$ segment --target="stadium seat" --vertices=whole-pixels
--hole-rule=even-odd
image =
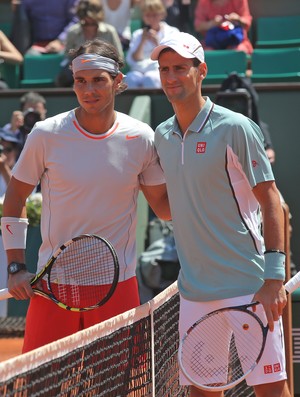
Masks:
[[[142,28],[142,20],[139,18],[132,18],[130,24],[131,33],[135,32],[134,31],[139,29]]]
[[[0,63],[0,74],[9,87],[10,88],[17,88],[19,87],[20,75],[20,65],[16,64],[11,64],[7,63],[3,62],[5,63]]]
[[[23,88],[46,87],[53,87],[54,85],[55,79],[60,70],[60,65],[64,57],[64,54],[44,54],[39,56],[29,55],[24,55],[23,72],[23,76],[20,82],[20,87]]]
[[[256,42],[255,45],[256,48],[269,48],[292,47],[296,47],[300,46],[300,15],[294,15],[290,16],[266,17],[261,17],[257,18]]]
[[[300,82],[300,48],[293,48],[269,49],[255,49],[252,54],[252,63],[251,61],[252,74],[251,78],[252,82]]]
[[[0,22],[0,30],[3,31],[4,34],[8,37],[9,37],[11,32],[12,26],[13,25],[9,22]]]
[[[244,76],[246,72],[247,66],[247,57],[246,53],[242,51],[228,50],[213,50],[205,52],[205,60],[207,64],[208,68],[208,74],[204,80],[204,84],[220,84],[232,72],[237,72],[239,75]]]

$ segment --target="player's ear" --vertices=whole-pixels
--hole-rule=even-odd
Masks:
[[[206,77],[208,69],[207,68],[207,64],[205,62],[201,62],[198,67],[199,72],[201,80],[202,80]]]
[[[114,80],[116,84],[116,86],[120,84],[122,81],[124,77],[123,73],[119,72],[117,76],[116,76]]]

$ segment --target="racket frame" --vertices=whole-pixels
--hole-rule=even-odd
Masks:
[[[268,325],[264,326],[260,318],[254,313],[247,309],[250,307],[259,304],[259,302],[251,302],[251,303],[244,305],[227,307],[215,310],[207,314],[202,317],[191,326],[189,328],[185,333],[181,340],[180,340],[178,352],[178,359],[179,365],[185,376],[196,386],[200,389],[211,391],[219,391],[226,390],[233,387],[238,384],[242,381],[251,373],[258,363],[263,353],[265,347],[267,335],[269,329]],[[223,311],[230,310],[239,310],[247,313],[253,316],[261,327],[263,332],[263,338],[262,347],[260,352],[255,362],[247,372],[241,377],[234,382],[229,385],[217,386],[209,386],[200,384],[194,381],[193,379],[186,370],[183,363],[181,359],[185,341],[194,328],[204,321],[204,319],[208,317]],[[290,294],[300,287],[300,271],[289,280],[287,282],[285,285],[286,295]]]
[[[207,391],[224,391],[234,387],[245,379],[253,370],[256,366],[260,360],[264,350],[269,327],[264,325],[260,318],[253,312],[247,309],[251,307],[256,306],[260,302],[250,302],[252,303],[235,306],[231,306],[218,309],[211,312],[203,316],[198,320],[186,331],[181,339],[179,344],[178,355],[178,359],[179,365],[183,373],[190,382],[194,385],[200,389]],[[203,322],[208,318],[216,315],[220,313],[226,312],[227,311],[233,311],[245,313],[251,316],[256,320],[260,327],[262,331],[262,345],[258,355],[255,361],[247,371],[240,377],[234,381],[230,383],[217,386],[208,385],[202,384],[196,381],[189,373],[186,369],[183,362],[182,358],[182,354],[184,350],[185,342],[194,329],[199,326],[199,324]]]
[[[52,301],[56,304],[61,308],[69,311],[76,312],[83,312],[95,309],[103,305],[110,299],[114,292],[118,283],[119,277],[119,264],[117,254],[114,248],[110,242],[104,238],[97,235],[91,234],[83,234],[69,240],[59,247],[47,262],[43,269],[38,273],[33,278],[30,283],[33,289],[35,294],[39,295]],[[84,238],[96,238],[102,241],[109,249],[112,255],[115,269],[113,281],[109,290],[105,297],[98,303],[87,307],[72,307],[67,305],[56,298],[52,291],[50,283],[50,276],[51,269],[57,258],[65,249],[73,243]],[[43,279],[46,274],[49,277],[46,280],[49,293],[34,287],[37,282]],[[2,294],[2,299],[11,297],[8,291],[5,293],[3,289]]]

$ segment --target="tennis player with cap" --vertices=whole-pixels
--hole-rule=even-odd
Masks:
[[[137,204],[139,189],[143,192],[154,212],[163,219],[170,219],[165,182],[154,145],[154,132],[148,125],[114,110],[115,96],[126,88],[121,71],[123,64],[116,50],[111,44],[98,40],[86,43],[74,52],[72,66],[74,81],[74,88],[79,104],[77,108],[36,123],[27,140],[13,173],[6,195],[1,223],[4,244],[8,258],[8,285],[10,293],[17,299],[31,298],[27,316],[23,353],[73,333],[137,306],[139,302],[138,289],[135,275],[136,263],[136,240]],[[34,294],[29,282],[34,276],[26,270],[25,253],[26,232],[28,223],[25,210],[25,200],[40,181],[43,200],[41,226],[42,242],[39,253],[38,271],[61,244],[75,236],[86,233],[99,235],[109,240],[117,251],[120,268],[119,284],[114,294],[106,304],[98,309],[82,313],[66,312],[52,302]],[[8,232],[13,229],[14,235]]]
[[[286,381],[285,360],[281,314],[286,303],[286,296],[283,284],[285,277],[285,267],[283,212],[271,167],[264,149],[262,133],[255,123],[242,115],[216,105],[208,97],[202,96],[202,83],[208,72],[203,49],[199,41],[191,35],[182,32],[163,39],[152,53],[152,60],[158,60],[162,87],[176,114],[157,127],[155,135],[155,144],[166,179],[176,242],[181,268],[178,280],[181,301],[179,326],[180,336],[203,315],[215,309],[249,303],[253,300],[262,303],[256,307],[256,312],[270,328],[264,355],[256,368],[247,379],[248,384],[253,385],[257,397],[290,397]],[[208,396],[221,397],[223,392],[201,391],[195,387],[191,387],[191,397]],[[259,207],[261,207],[263,220],[264,241],[260,232]],[[181,372],[180,380],[183,385],[191,384]]]

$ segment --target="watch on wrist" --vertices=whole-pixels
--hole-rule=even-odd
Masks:
[[[27,270],[26,265],[24,263],[12,262],[8,265],[7,272],[8,270],[8,274],[15,274],[21,271],[22,270]]]

